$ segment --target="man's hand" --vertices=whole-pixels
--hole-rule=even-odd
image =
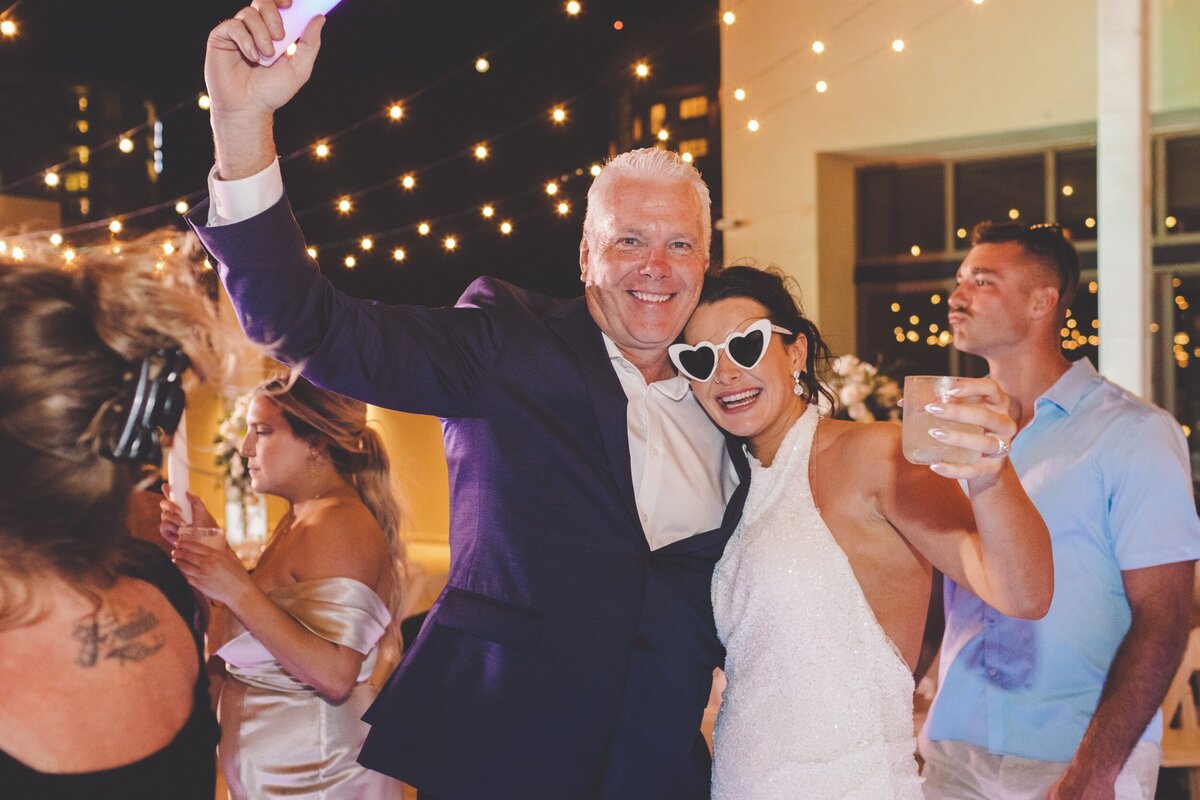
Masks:
[[[1076,769],[1074,761],[1051,787],[1047,795],[1047,800],[1115,800],[1115,779],[1102,777],[1083,768]]]
[[[319,16],[310,22],[296,45],[295,55],[281,58],[268,68],[257,64],[259,57],[273,55],[285,32],[279,10],[290,6],[293,0],[253,0],[251,5],[240,10],[234,18],[221,23],[209,34],[204,72],[211,103],[211,119],[216,142],[218,171],[223,179],[232,180],[252,175],[267,166],[275,156],[271,127],[273,112],[287,103],[310,77],[319,47],[324,17]]]

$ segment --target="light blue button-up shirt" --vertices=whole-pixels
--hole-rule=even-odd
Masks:
[[[1055,572],[1055,593],[1048,615],[1038,622],[1008,618],[987,605],[967,589],[945,581],[946,628],[939,673],[939,690],[927,720],[925,733],[930,739],[964,741],[995,753],[1049,761],[1071,761],[1097,705],[1109,666],[1130,625],[1131,615],[1122,580],[1122,571],[1200,558],[1200,525],[1193,501],[1189,455],[1180,427],[1165,411],[1145,403],[1100,376],[1085,357],[1074,364],[1035,404],[1034,419],[1014,440],[1010,457],[1023,485],[1051,532]],[[1161,712],[1144,732],[1142,740],[1161,741]]]

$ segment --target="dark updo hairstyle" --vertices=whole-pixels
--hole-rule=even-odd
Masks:
[[[791,336],[781,336],[787,344],[793,343],[801,335],[807,340],[806,360],[800,379],[806,402],[813,403],[824,397],[831,407],[836,407],[836,399],[831,391],[820,378],[831,359],[830,352],[814,323],[805,317],[798,298],[798,288],[793,292],[794,281],[776,268],[763,269],[742,265],[734,265],[710,272],[706,277],[699,301],[700,306],[731,298],[744,298],[752,300],[764,306],[772,323],[793,332]]]
[[[130,493],[147,468],[110,458],[110,447],[124,422],[132,398],[131,383],[145,357],[165,349],[182,348],[199,374],[216,373],[216,309],[193,280],[194,266],[181,250],[166,256],[161,233],[151,239],[83,254],[70,265],[56,251],[0,256],[0,628],[28,619],[33,612],[30,579],[53,572],[93,599],[129,567],[131,557],[125,521]]]

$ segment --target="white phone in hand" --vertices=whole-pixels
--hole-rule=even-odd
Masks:
[[[258,63],[265,67],[270,66],[285,54],[287,48],[298,40],[311,20],[320,15],[328,14],[341,0],[293,0],[291,7],[279,9],[284,27],[284,36],[282,40],[274,41],[275,54],[270,57],[260,57]]]

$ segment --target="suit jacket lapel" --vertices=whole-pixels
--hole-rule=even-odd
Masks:
[[[575,354],[579,362],[595,413],[600,433],[621,498],[634,522],[641,528],[632,479],[628,438],[627,399],[613,368],[598,327],[592,318],[583,299],[568,305],[566,314],[548,319],[549,326]]]

